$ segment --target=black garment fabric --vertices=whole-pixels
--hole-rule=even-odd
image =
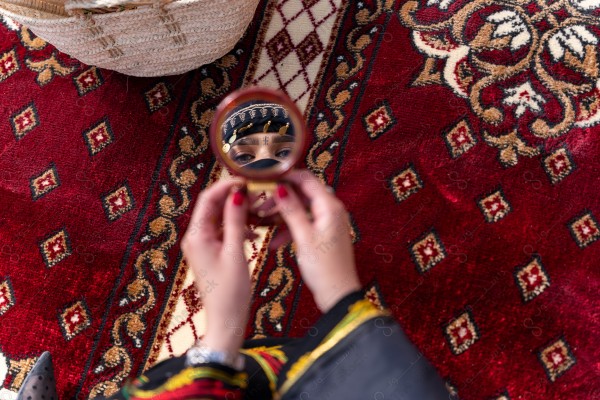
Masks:
[[[259,170],[264,170],[268,168],[271,168],[280,164],[281,163],[277,160],[268,158],[267,159],[263,159],[252,162],[247,164],[242,167],[246,169]]]
[[[430,363],[408,339],[397,322],[391,316],[383,315],[367,321],[351,332],[317,360],[281,398],[282,400],[301,399],[333,399],[356,400],[373,399],[436,400],[449,399],[449,394],[443,381]],[[327,314],[323,315],[306,336],[295,344],[287,362],[279,374],[278,389],[284,384],[286,375],[300,357],[316,350],[348,313],[350,306],[364,299],[364,291],[357,291],[341,299]]]
[[[289,117],[289,113],[285,108],[278,104],[268,103],[261,101],[250,101],[237,107],[225,121],[222,127],[222,139],[224,143],[228,143],[235,131],[237,139],[256,133],[263,132],[265,124],[270,121],[269,132],[278,132],[280,128],[287,126],[286,134],[290,136],[295,136],[295,129]],[[241,128],[246,128],[241,132]]]
[[[422,354],[412,345],[397,323],[391,317],[382,317],[367,321],[345,338],[331,350],[317,360],[301,378],[283,395],[282,400],[301,399],[335,399],[354,400],[375,399],[436,400],[449,399],[449,394],[443,382],[435,370]]]

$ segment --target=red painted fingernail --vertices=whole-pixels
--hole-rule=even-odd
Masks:
[[[240,206],[243,204],[244,200],[244,195],[242,191],[236,191],[233,195],[233,201],[234,205],[239,206]]]
[[[284,185],[280,184],[278,184],[277,187],[277,194],[279,198],[285,198],[288,196],[288,192]]]

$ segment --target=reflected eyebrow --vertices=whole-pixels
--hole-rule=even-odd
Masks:
[[[281,136],[277,136],[273,138],[273,143],[284,143],[295,142],[295,137],[288,135],[285,135]]]
[[[256,138],[241,138],[233,143],[232,146],[243,145],[257,145],[259,144],[259,140]]]

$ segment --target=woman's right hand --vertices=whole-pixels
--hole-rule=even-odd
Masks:
[[[307,170],[298,170],[286,175],[286,183],[278,184],[275,200],[279,207],[279,211],[286,223],[295,243],[295,250],[303,280],[311,291],[317,305],[322,313],[326,312],[345,296],[361,288],[356,269],[350,231],[350,222],[348,214],[342,202],[336,198],[320,180]],[[311,219],[300,197],[309,199]]]

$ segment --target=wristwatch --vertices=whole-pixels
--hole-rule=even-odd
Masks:
[[[244,369],[245,363],[244,357],[238,353],[232,353],[214,350],[205,345],[201,342],[198,341],[195,345],[188,350],[186,354],[186,366],[196,366],[208,363],[217,363],[234,369],[241,372]]]

